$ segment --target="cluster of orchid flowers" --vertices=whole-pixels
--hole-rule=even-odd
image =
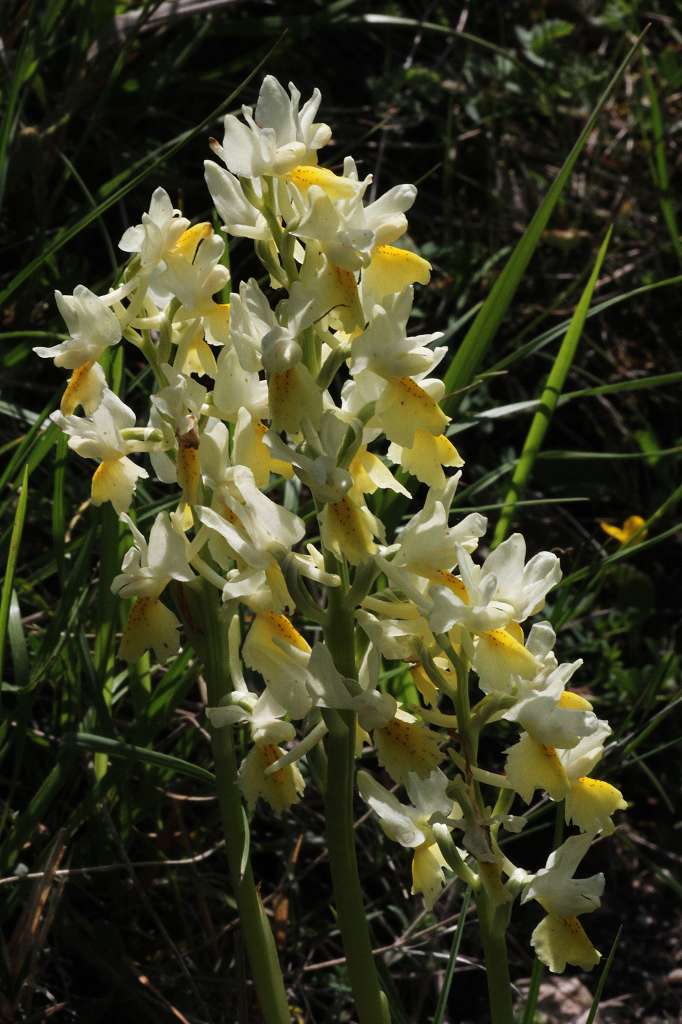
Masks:
[[[110,501],[133,538],[112,590],[133,600],[119,655],[132,662],[151,647],[161,662],[179,651],[181,623],[164,595],[171,581],[190,589],[206,582],[221,592],[227,611],[232,692],[225,704],[206,710],[213,728],[246,727],[253,743],[240,768],[240,784],[250,810],[261,797],[280,813],[301,798],[305,783],[298,762],[325,737],[324,709],[352,710],[357,716],[357,756],[370,745],[395,786],[389,790],[366,769],[358,773],[358,789],[390,838],[413,851],[413,887],[431,908],[445,883],[447,866],[438,837],[458,834],[457,857],[487,875],[496,868],[500,899],[536,899],[546,914],[531,936],[538,957],[555,972],[569,963],[589,968],[600,959],[577,919],[599,907],[604,877],[574,878],[575,871],[597,835],[611,832],[613,811],[626,806],[618,789],[592,776],[610,732],[586,698],[567,687],[581,663],[559,664],[553,651],[556,635],[546,620],[524,627],[562,576],[557,556],[543,551],[526,560],[525,539],[516,533],[478,561],[473,560],[488,523],[477,512],[452,525],[451,506],[463,461],[446,434],[449,419],[439,405],[445,386],[432,373],[446,353],[437,334],[408,336],[414,285],[429,282],[430,264],[403,243],[415,186],[399,184],[371,203],[365,200],[372,176],[361,179],[350,156],[339,174],[318,165],[317,153],[332,138],[329,126],[314,121],[321,99],[318,91],[300,107],[300,93],[267,76],[255,107],[225,118],[223,143],[210,143],[221,163],[206,161],[205,180],[226,234],[253,239],[266,277],[244,281],[231,294],[224,239],[208,222],[191,225],[159,187],[139,225],[126,229],[119,247],[130,255],[118,287],[100,296],[79,285],[72,295],[55,294],[69,334],[62,344],[34,351],[72,372],[54,422],[68,435],[70,449],[97,463],[90,488],[94,505]],[[526,818],[509,813],[515,793],[528,805],[537,791],[565,804],[565,821],[579,830],[552,853],[545,867],[532,875],[513,865],[500,847],[499,830],[520,831]],[[146,425],[108,386],[101,359],[124,338],[148,360],[155,381]],[[341,674],[320,634],[329,588],[341,588],[355,616],[358,670],[353,678]],[[423,506],[390,539],[367,499],[381,488],[410,499],[409,478],[428,488]],[[129,514],[137,483],[151,474],[178,497],[174,510],[159,512],[146,539]],[[498,773],[479,768],[474,748],[481,728],[504,719],[522,730]],[[482,693],[466,724],[472,741],[457,750],[459,692],[472,668]],[[409,666],[419,701],[398,703],[381,675],[384,664]],[[296,492],[315,512],[305,520],[287,507]],[[493,809],[481,797],[481,786],[500,792]],[[291,619],[307,625],[310,644]],[[408,803],[394,793],[404,785]]]

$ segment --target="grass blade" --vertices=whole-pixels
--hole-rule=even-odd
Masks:
[[[118,758],[130,761],[135,761],[201,781],[215,785],[215,775],[208,770],[177,757],[105,737],[87,733],[78,733],[65,737],[65,746],[69,749],[78,748],[88,750],[94,753],[103,753],[112,758]]]
[[[664,121],[658,95],[647,60],[643,56],[642,65],[642,78],[649,102],[652,155],[653,159],[652,172],[655,184],[659,191],[659,200],[662,216],[667,228],[678,263],[682,266],[682,246],[671,189],[666,152],[666,142]],[[647,141],[647,127],[642,113],[641,121],[642,133]]]
[[[544,968],[541,961],[535,958],[533,964],[528,994],[521,1023],[522,1024],[533,1024],[535,1017],[535,1013],[540,987],[544,973]]]
[[[561,322],[539,335],[520,345],[513,345],[513,350],[491,366],[489,372],[500,372],[521,361],[527,356],[538,352],[564,333],[568,326],[569,320]],[[619,294],[596,304],[589,310],[587,319],[597,315],[606,309],[617,305],[653,291],[682,283],[682,274],[647,284],[641,285],[627,292]]]
[[[547,194],[515,248],[445,373],[446,393],[451,393],[467,385],[472,379],[483,359],[514,296],[520,282],[558,200],[569,180],[576,162],[584,147],[604,106],[612,94],[641,44],[646,28],[631,48],[605,89]],[[450,412],[458,404],[455,398],[446,403]]]
[[[28,9],[21,45],[16,59],[16,63],[9,87],[3,90],[5,103],[4,115],[0,120],[0,209],[3,205],[6,181],[9,168],[9,151],[17,127],[22,100],[22,88],[26,82],[31,64],[33,28],[32,24],[35,5],[35,0]]]
[[[533,418],[505,500],[505,504],[495,529],[493,545],[499,544],[507,534],[518,499],[529,481],[535,461],[541,447],[569,371],[573,363],[597,280],[607,251],[611,235],[611,227],[606,235],[598,253],[592,272],[579,301],[542,393],[539,407]]]
[[[432,1024],[443,1024],[444,1019],[453,979],[458,955],[461,944],[468,909],[471,897],[471,889],[467,887],[463,895],[458,924],[453,937],[448,964],[446,970],[441,991]]]
[[[596,1016],[603,992],[613,961],[615,953],[620,937],[622,929],[622,925],[620,925],[613,942],[608,956],[600,975],[599,979],[590,1010],[585,1024],[593,1024]]]

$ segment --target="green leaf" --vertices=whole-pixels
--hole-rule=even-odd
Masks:
[[[14,519],[5,569],[5,573],[0,598],[0,681],[3,677],[4,655],[11,604],[14,578],[25,519],[28,496],[28,467],[25,465],[23,474],[22,483]]]
[[[201,767],[190,763],[181,758],[102,736],[82,732],[65,736],[64,743],[67,749],[77,748],[88,750],[94,753],[103,753],[111,757],[137,762],[185,776],[199,781],[215,784],[215,774]]]
[[[564,339],[554,362],[540,399],[540,405],[532,421],[505,500],[505,504],[494,533],[493,546],[502,542],[508,531],[518,499],[530,480],[534,464],[541,447],[569,371],[573,363],[597,280],[607,251],[612,229],[609,228],[597,256],[593,270],[577,305]]]
[[[29,684],[29,660],[25,634],[22,619],[21,611],[16,592],[14,589],[11,596],[7,630],[13,666],[13,675],[14,685],[21,690]]]
[[[604,106],[612,94],[641,44],[646,28],[628,53],[607,86],[547,194],[515,248],[454,357],[445,375],[446,394],[466,386],[472,379],[481,363],[514,296],[528,264],[537,246],[557,202],[568,182],[576,162],[584,147]],[[456,407],[456,401],[452,399],[444,404],[449,412]]]

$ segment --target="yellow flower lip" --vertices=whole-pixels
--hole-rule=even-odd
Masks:
[[[175,254],[182,256],[192,261],[200,242],[212,233],[212,225],[208,222],[201,222],[185,230],[180,236],[171,251]]]
[[[93,365],[94,360],[89,360],[73,371],[70,377],[66,388],[60,403],[60,410],[65,415],[73,414],[78,405],[82,403],[84,394],[88,391],[88,378]]]
[[[270,611],[265,611],[258,614],[257,619],[263,622],[272,636],[278,635],[282,639],[293,646],[309,654],[310,650],[309,645],[288,619],[284,615]]]
[[[327,168],[311,165],[298,165],[286,173],[285,177],[302,191],[307,192],[313,185],[319,187],[332,199],[340,199],[349,198],[356,192],[358,187],[357,183],[348,178],[337,175]]]
[[[465,604],[469,604],[469,598],[463,581],[450,572],[425,566],[417,566],[416,571],[434,583],[445,586],[458,596]]]
[[[330,503],[325,508],[324,533],[326,545],[340,557],[343,556],[354,565],[358,565],[369,560],[376,551],[371,529],[359,506],[347,495],[336,502]]]
[[[573,691],[563,691],[560,696],[558,702],[560,707],[571,710],[588,711],[592,711],[592,704],[585,698]]]

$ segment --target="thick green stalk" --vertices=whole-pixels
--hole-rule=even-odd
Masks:
[[[506,931],[509,915],[508,905],[495,906],[485,889],[482,885],[476,893],[479,921],[484,953],[491,1020],[491,1024],[514,1024],[512,993],[509,971],[507,952]]]
[[[256,887],[249,857],[249,830],[237,779],[237,765],[231,727],[216,729],[211,727],[217,793],[223,822],[230,874],[256,993],[265,1024],[290,1024],[291,1017],[273,936]],[[199,615],[201,635],[193,638],[203,660],[210,707],[215,705],[232,690],[228,664],[227,625],[221,615],[219,596],[214,588],[204,582],[201,599],[192,603],[192,619]]]
[[[341,932],[351,986],[354,994],[360,1024],[389,1024],[390,1018],[386,996],[381,990],[374,960],[358,871],[354,839],[353,798],[354,791],[356,714],[344,711],[324,711],[324,718],[329,730],[326,742],[328,764],[325,797],[328,849],[338,922]],[[338,671],[350,678],[356,678],[354,643],[354,623],[352,611],[345,603],[343,588],[333,588],[330,592],[325,639]]]

